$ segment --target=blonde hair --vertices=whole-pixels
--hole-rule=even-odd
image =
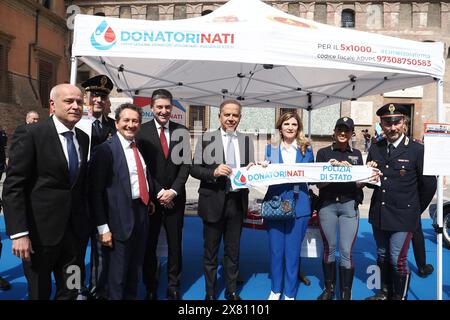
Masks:
[[[274,139],[274,144],[280,144],[281,141],[284,141],[284,137],[283,137],[281,132],[282,124],[289,119],[293,118],[297,121],[298,127],[296,138],[297,145],[301,152],[304,157],[307,148],[311,145],[309,141],[306,137],[303,131],[303,125],[300,117],[297,112],[293,111],[288,111],[290,112],[283,113],[278,120],[276,124],[276,129],[278,129],[279,134],[279,138]]]

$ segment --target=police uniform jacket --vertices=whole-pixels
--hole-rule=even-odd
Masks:
[[[387,155],[387,141],[383,140],[371,146],[369,150],[367,161],[376,161],[380,170],[383,174],[380,187],[374,187],[369,213],[369,223],[382,230],[404,232],[412,232],[417,229],[421,213],[425,210],[432,199],[436,190],[436,178],[433,176],[423,176],[423,169],[424,147],[420,144],[405,136],[398,146],[392,152],[390,156]]]

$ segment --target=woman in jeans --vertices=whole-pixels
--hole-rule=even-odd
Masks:
[[[340,299],[345,300],[350,300],[354,271],[352,256],[352,251],[358,230],[359,220],[358,206],[362,201],[363,194],[362,189],[363,184],[354,182],[344,183],[317,183],[320,198],[319,211],[320,228],[323,240],[324,248],[322,265],[323,267],[325,288],[317,300],[331,300],[335,297],[336,273],[336,261],[337,233],[339,229],[339,243],[340,261],[339,266],[340,288]],[[320,149],[317,154],[316,162],[328,162],[332,165],[340,166],[363,165],[363,160],[360,151],[351,147],[349,143],[354,132],[354,124],[351,118],[345,117],[337,120],[334,131],[334,143],[330,146]]]
[[[270,256],[271,291],[268,300],[279,300],[283,292],[285,300],[294,300],[297,294],[298,284],[299,257],[302,243],[306,230],[311,211],[307,183],[290,183],[270,186],[264,200],[268,200],[275,196],[279,196],[283,199],[292,199],[296,198],[295,211],[296,218],[291,220],[271,221],[265,221],[269,236]],[[301,120],[296,112],[287,112],[281,116],[276,125],[281,138],[279,142],[273,145],[268,145],[266,149],[266,161],[261,164],[265,166],[269,163],[284,163],[289,164],[309,162],[314,162],[312,149],[304,134]]]

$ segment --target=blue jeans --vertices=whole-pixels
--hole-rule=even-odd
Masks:
[[[373,232],[377,247],[377,261],[380,263],[384,263],[386,259],[390,259],[390,263],[395,271],[402,275],[405,275],[409,273],[409,267],[407,261],[407,256],[410,243],[413,233],[411,232],[400,232],[388,231],[382,230],[376,227],[372,226]]]
[[[319,211],[320,228],[323,240],[324,247],[323,260],[326,263],[330,263],[336,261],[337,234],[338,228],[339,226],[339,240],[340,266],[344,267],[348,269],[353,267],[352,254],[352,249],[355,242],[359,224],[359,211],[355,207],[355,201],[353,200],[343,203],[331,201],[325,201]]]

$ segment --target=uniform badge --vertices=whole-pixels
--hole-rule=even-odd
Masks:
[[[100,82],[101,84],[101,88],[104,88],[106,86],[107,82],[107,78],[104,76],[102,78],[101,76]]]
[[[346,117],[344,117],[343,120],[345,122],[347,122],[348,118]]]
[[[406,137],[405,140],[404,144],[406,147],[409,143],[409,137]]]
[[[406,170],[405,169],[401,169],[399,173],[400,173],[400,176],[404,176],[406,174]]]
[[[390,114],[394,114],[395,108],[394,104],[390,104],[388,108],[388,109],[390,113]]]
[[[106,140],[108,140],[112,138],[112,134],[110,133],[109,132]]]
[[[357,165],[358,159],[358,157],[356,156],[348,156],[349,161],[354,165]]]

